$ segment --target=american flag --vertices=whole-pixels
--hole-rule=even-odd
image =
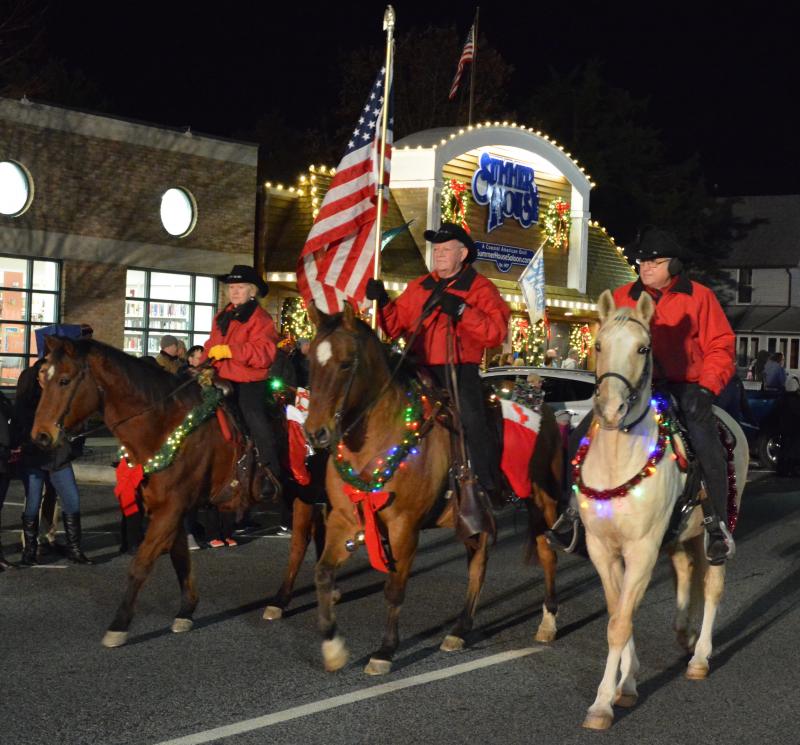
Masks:
[[[366,283],[373,273],[374,259],[377,187],[379,174],[381,119],[385,69],[382,68],[375,81],[331,183],[301,253],[297,269],[298,287],[307,305],[314,302],[319,310],[329,314],[341,311],[344,301],[350,298],[358,304],[364,299]],[[385,155],[384,184],[388,185],[389,178],[393,122],[390,90]]]
[[[470,29],[458,63],[457,71],[450,89],[449,100],[453,100],[455,98],[463,72],[464,66],[473,61],[474,53],[474,23]]]

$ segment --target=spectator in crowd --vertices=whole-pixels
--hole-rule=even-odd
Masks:
[[[580,367],[579,358],[579,354],[578,350],[574,348],[570,348],[568,354],[567,358],[563,361],[561,365],[562,369],[577,369]]]
[[[513,366],[514,362],[515,356],[513,352],[509,352],[502,356],[501,365],[506,366]]]
[[[521,367],[525,365],[525,361],[523,357],[522,356],[518,356],[514,360],[512,364],[513,367]]]
[[[202,345],[195,345],[188,349],[186,356],[186,361],[189,367],[193,368],[198,366],[202,359],[204,352]]]
[[[24,565],[38,564],[38,544],[39,512],[45,478],[49,476],[59,495],[62,505],[62,513],[67,545],[67,558],[74,563],[89,564],[94,563],[84,555],[81,546],[80,498],[71,462],[77,456],[72,443],[66,440],[53,448],[44,450],[29,438],[45,378],[45,360],[40,360],[32,366],[30,374],[20,376],[12,416],[12,442],[21,447],[21,465],[22,479],[25,490],[25,505],[22,520],[23,524],[24,544],[22,559]]]
[[[0,391],[0,530],[2,526],[2,510],[9,484],[9,463],[11,452],[11,442],[9,424],[12,411],[11,404],[4,394]],[[2,543],[0,539],[0,573],[14,567],[6,560],[2,548]]]
[[[228,511],[220,511],[216,505],[209,505],[206,511],[208,534],[210,538],[208,545],[212,548],[220,548],[225,546],[234,547],[239,543],[233,538],[233,534],[235,518],[235,513]]]
[[[767,350],[760,350],[752,361],[748,369],[747,376],[747,380],[763,382],[764,369],[769,359],[770,355]]]
[[[763,386],[765,390],[777,390],[781,391],[785,390],[786,380],[786,372],[783,366],[783,354],[779,352],[771,355],[764,368],[763,381]]]
[[[551,349],[546,350],[544,360],[544,366],[549,367],[558,368],[558,354],[556,350],[551,348]]]
[[[308,388],[310,363],[309,364],[308,354],[310,346],[310,340],[306,338],[298,338],[295,349],[292,355],[292,362],[296,373],[297,386],[304,388]]]
[[[292,357],[295,351],[295,343],[291,337],[287,337],[279,341],[277,345],[275,357],[269,371],[269,377],[274,380],[279,380],[282,384],[281,388],[287,387],[294,388],[298,385],[295,366],[294,366]],[[293,401],[294,392],[288,398]]]
[[[173,374],[178,374],[183,366],[182,361],[179,356],[179,340],[173,335],[168,334],[161,337],[160,345],[160,352],[155,358],[160,367]]]

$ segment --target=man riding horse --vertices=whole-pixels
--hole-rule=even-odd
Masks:
[[[455,366],[461,421],[473,470],[480,485],[493,501],[497,499],[500,486],[495,479],[479,369],[485,349],[499,346],[506,340],[510,309],[494,285],[471,266],[477,256],[477,248],[469,234],[459,225],[445,222],[436,230],[426,230],[423,236],[433,244],[433,271],[411,282],[402,294],[392,302],[381,280],[369,280],[366,289],[367,298],[378,302],[380,327],[393,339],[402,336],[408,340],[414,337],[411,354],[415,361],[430,370],[439,386],[447,388],[448,360]]]
[[[734,541],[727,527],[728,477],[725,452],[720,440],[711,404],[735,374],[735,335],[714,292],[698,282],[691,281],[683,274],[685,253],[671,233],[650,226],[641,232],[628,254],[639,266],[640,279],[617,288],[614,293],[615,305],[634,307],[644,291],[655,301],[655,312],[651,321],[652,347],[656,387],[675,396],[683,413],[693,449],[700,467],[708,499],[704,505],[708,560],[713,565],[721,564],[735,552]],[[559,545],[573,551],[579,522],[578,510],[573,502],[568,505],[548,536]],[[585,435],[592,418],[590,413],[571,437],[571,447]]]

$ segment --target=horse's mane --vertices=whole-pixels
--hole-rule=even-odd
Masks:
[[[114,373],[122,378],[123,385],[138,393],[149,405],[155,405],[157,409],[166,409],[176,401],[188,406],[196,404],[200,398],[200,389],[197,383],[186,386],[173,396],[169,395],[187,379],[172,374],[144,358],[137,358],[107,344],[90,339],[66,340],[70,342],[76,351],[76,356],[81,359],[96,356],[114,368]],[[49,358],[55,363],[67,355],[63,346],[49,352]]]
[[[373,346],[386,364],[390,375],[394,372],[400,359],[400,355],[392,350],[390,345],[381,341],[369,325],[359,318],[355,319],[357,326],[357,338],[361,340],[366,344]],[[400,363],[400,367],[394,375],[394,380],[402,386],[406,386],[412,380],[416,378],[416,370],[414,364],[406,358]],[[327,336],[342,325],[343,315],[339,312],[324,319],[317,330],[318,336]]]

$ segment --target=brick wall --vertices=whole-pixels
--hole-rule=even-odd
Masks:
[[[73,261],[65,261],[63,265],[62,282],[62,318],[64,323],[87,323],[94,328],[94,338],[122,349],[123,338],[126,274],[126,267],[108,264]]]
[[[0,160],[13,159],[25,165],[32,175],[35,188],[34,200],[27,212],[16,218],[0,215],[0,226],[65,233],[143,243],[171,246],[178,250],[198,248],[228,253],[253,251],[256,180],[256,166],[224,161],[52,129],[37,127],[0,119]],[[159,213],[161,195],[170,187],[183,187],[192,193],[198,205],[198,219],[194,230],[184,238],[171,237],[162,226]]]

